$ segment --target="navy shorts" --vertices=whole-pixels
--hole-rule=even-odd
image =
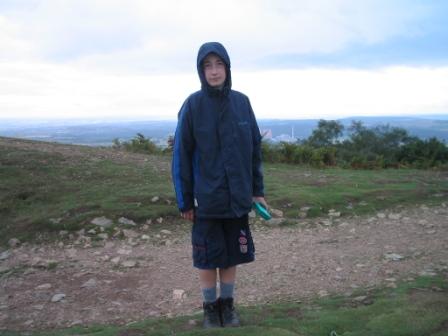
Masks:
[[[246,215],[240,218],[220,219],[215,219],[195,218],[192,230],[193,264],[195,268],[204,269],[228,268],[240,264],[252,262],[255,258],[255,250],[253,241],[248,222],[248,216]]]

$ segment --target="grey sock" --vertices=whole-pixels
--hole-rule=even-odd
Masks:
[[[216,285],[215,287],[207,288],[203,288],[202,291],[203,298],[204,302],[208,303],[215,302],[217,299],[217,290]]]
[[[224,299],[227,298],[233,298],[234,287],[234,283],[225,283],[221,282],[220,285],[220,297]]]

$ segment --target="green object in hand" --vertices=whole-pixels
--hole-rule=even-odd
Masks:
[[[259,202],[253,202],[253,207],[258,214],[264,219],[266,220],[270,220],[272,217],[271,215],[263,205]]]

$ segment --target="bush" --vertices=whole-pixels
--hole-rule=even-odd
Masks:
[[[124,149],[128,151],[141,153],[152,154],[159,154],[162,152],[160,148],[156,147],[158,146],[139,132],[135,137],[129,141],[121,142],[117,139],[114,139],[113,143],[113,147],[119,149]]]

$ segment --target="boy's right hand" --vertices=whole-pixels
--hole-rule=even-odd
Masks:
[[[192,209],[185,212],[182,212],[181,215],[182,218],[187,220],[194,221],[194,210]]]

